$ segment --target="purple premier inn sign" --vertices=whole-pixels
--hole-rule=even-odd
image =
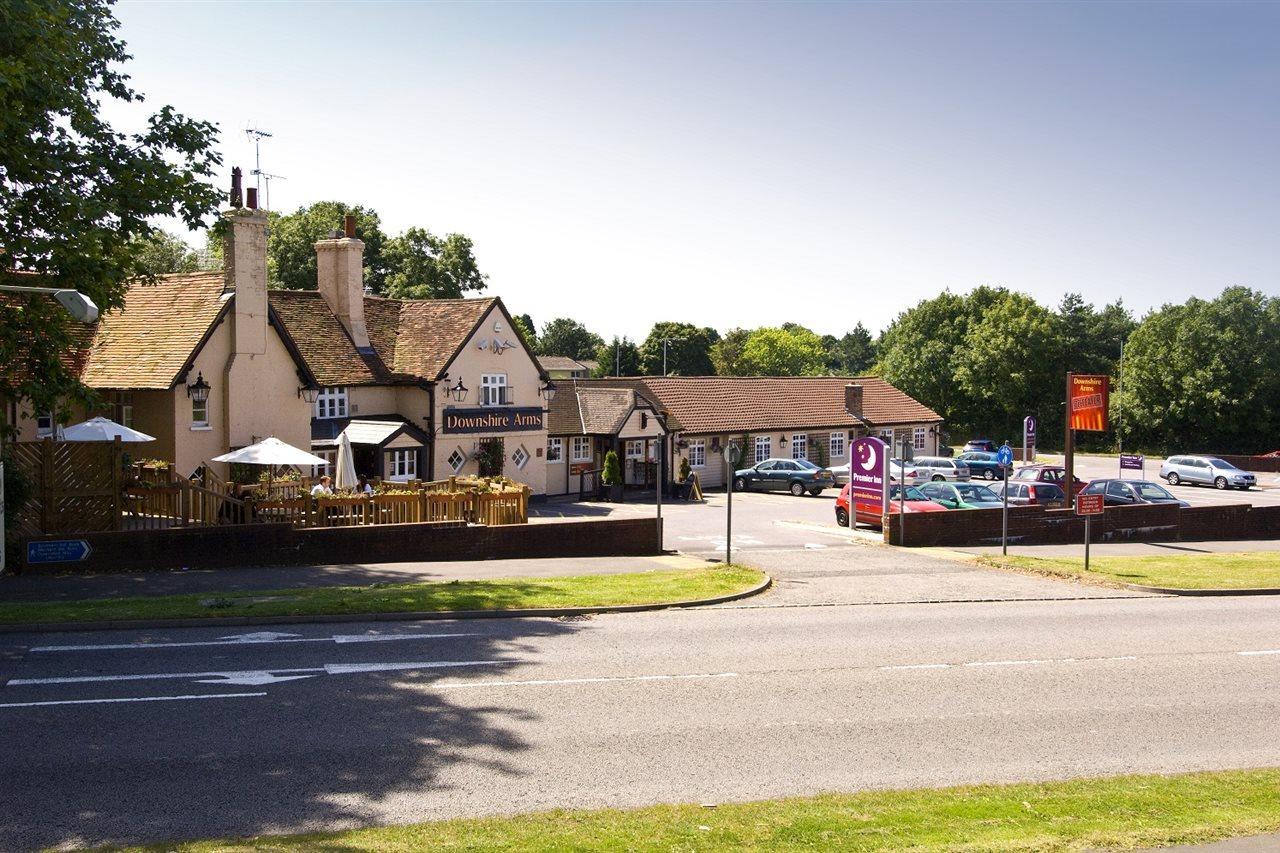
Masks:
[[[854,440],[850,449],[850,480],[851,504],[859,503],[878,505],[885,511],[887,506],[889,451],[885,442],[873,435]]]

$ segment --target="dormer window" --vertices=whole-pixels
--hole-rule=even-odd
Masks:
[[[348,395],[346,386],[332,386],[323,388],[317,396],[314,410],[316,419],[330,419],[348,417]]]

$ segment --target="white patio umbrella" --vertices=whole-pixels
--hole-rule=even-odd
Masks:
[[[268,437],[252,445],[214,457],[212,461],[273,466],[287,465],[294,466],[322,466],[328,464],[327,460],[288,444],[274,437]]]
[[[73,425],[60,430],[59,440],[80,442],[95,441],[112,441],[118,437],[124,443],[140,443],[154,441],[154,437],[115,422],[107,418],[99,416],[78,424]]]
[[[335,468],[334,485],[335,489],[355,489],[359,483],[355,469],[352,449],[349,437],[345,430],[338,436],[338,445]]]

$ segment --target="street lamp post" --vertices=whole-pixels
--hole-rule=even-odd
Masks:
[[[662,340],[663,350],[663,370],[662,372],[664,377],[668,375],[667,366],[667,352],[668,344],[685,341],[685,338],[665,338]]]

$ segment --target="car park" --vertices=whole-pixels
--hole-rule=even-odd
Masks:
[[[973,451],[988,452],[993,454],[997,451],[999,446],[995,441],[988,439],[972,439],[964,445],[962,452],[966,453]]]
[[[988,487],[974,483],[929,482],[919,487],[920,492],[927,498],[949,509],[983,509],[998,508],[1002,506],[1002,499]]]
[[[989,481],[1003,479],[1004,475],[1004,468],[999,463],[995,452],[974,450],[961,453],[956,460],[964,462],[970,469],[971,477],[985,479]]]
[[[1058,484],[1047,482],[1021,482],[1012,480],[1007,483],[1008,501],[1011,506],[1024,506],[1037,505],[1052,509],[1065,507],[1066,503],[1065,491]],[[1003,481],[990,488],[1003,503],[1006,485]]]
[[[928,499],[917,486],[907,486],[905,495],[901,492],[902,485],[894,484],[890,486],[890,513],[904,512],[909,513],[947,511],[946,507]],[[881,508],[878,504],[859,501],[854,506],[855,522],[881,529],[883,523]],[[850,486],[845,486],[841,491],[836,501],[835,510],[836,521],[839,526],[849,526]]]
[[[890,481],[899,481],[903,479],[904,465],[906,480],[914,483],[917,473],[910,463],[906,463],[900,459],[895,458],[890,460]],[[843,465],[830,467],[828,470],[832,473],[834,481],[833,485],[839,486],[846,484],[849,480],[850,468],[848,463]]]
[[[1029,465],[1018,469],[1012,474],[1012,479],[1022,481],[1050,482],[1064,488],[1065,476],[1065,467],[1055,465]],[[1073,493],[1077,493],[1086,486],[1088,482],[1073,476]]]
[[[824,489],[835,485],[831,471],[804,459],[767,459],[754,466],[736,471],[733,486],[736,491],[760,490],[787,491],[798,497],[808,493],[816,496]]]
[[[1220,458],[1209,456],[1188,455],[1184,456],[1171,456],[1162,463],[1159,473],[1160,477],[1175,486],[1183,483],[1193,485],[1211,485],[1220,490],[1236,488],[1247,490],[1256,485],[1256,476]]]
[[[1107,478],[1095,480],[1089,483],[1080,493],[1086,495],[1103,494],[1105,506],[1122,506],[1148,504],[1176,504],[1189,509],[1190,504],[1177,498],[1160,485],[1151,481],[1114,479]]]
[[[970,470],[967,464],[961,460],[933,456],[935,457],[917,457],[908,464],[915,469],[915,477],[908,477],[908,481],[919,483],[929,481],[968,481],[971,476]]]

